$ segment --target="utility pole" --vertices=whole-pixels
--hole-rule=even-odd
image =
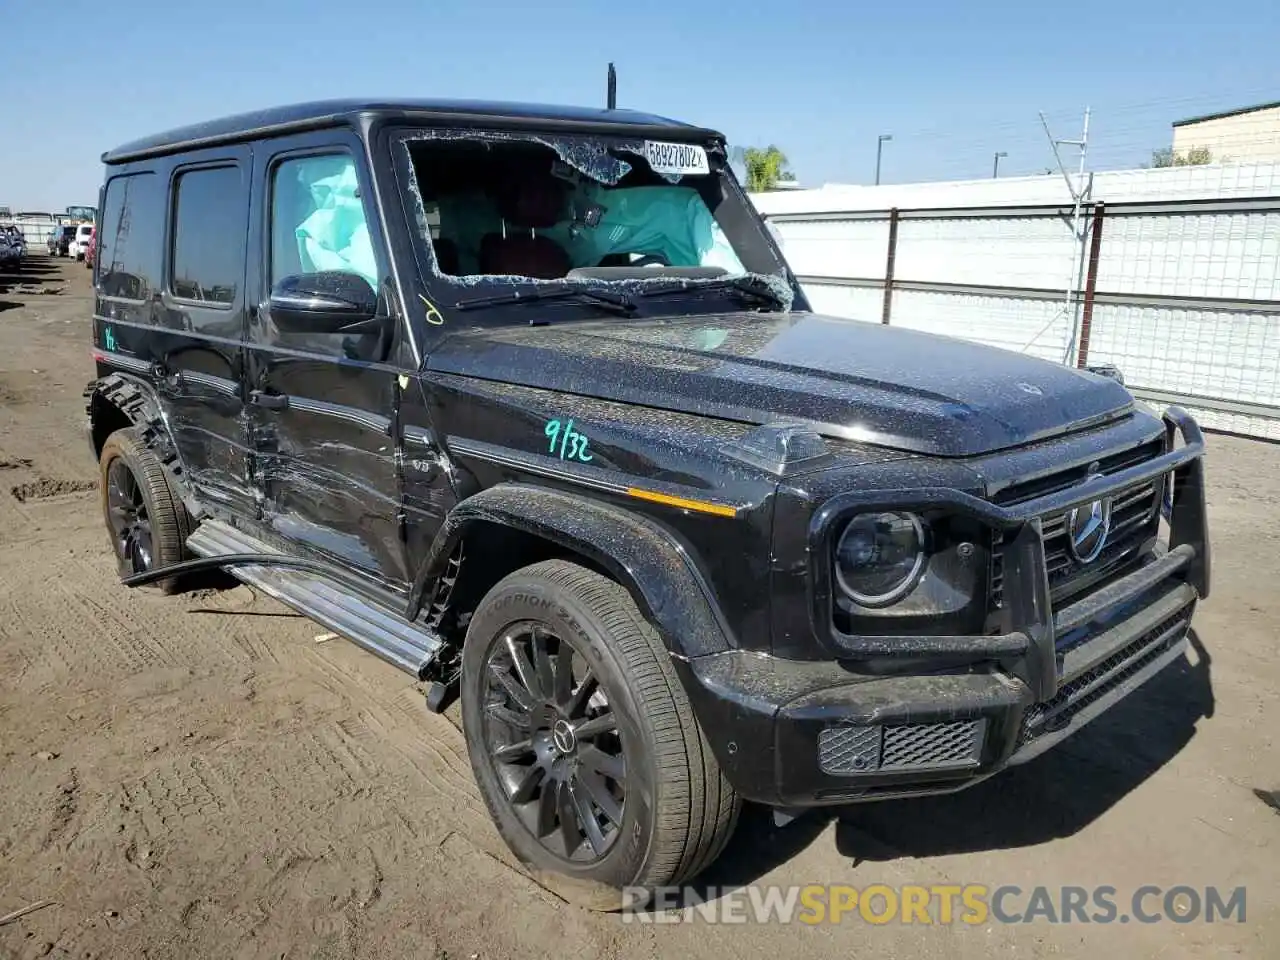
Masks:
[[[608,63],[607,88],[607,109],[611,110],[616,109],[617,101],[617,77],[614,62]]]
[[[994,179],[998,177],[998,171],[1000,159],[1007,157],[1007,152],[1001,151],[995,153],[994,157],[992,177]]]
[[[1039,114],[1059,169],[1073,201],[1072,231],[1074,240],[1071,275],[1068,280],[1064,308],[1071,325],[1064,363],[1074,365],[1079,324],[1079,310],[1085,263],[1084,248],[1087,238],[1087,230],[1083,216],[1083,204],[1092,192],[1092,173],[1086,178],[1086,163],[1090,110],[1086,106],[1081,137],[1077,140],[1062,140],[1054,138],[1043,112]],[[1061,146],[1073,146],[1079,149],[1078,171],[1074,183],[1066,171],[1059,148]],[[1047,324],[1027,346],[1031,345],[1047,328]]]
[[[875,184],[880,185],[882,152],[884,143],[893,139],[892,134],[881,134],[878,138],[875,174]]]

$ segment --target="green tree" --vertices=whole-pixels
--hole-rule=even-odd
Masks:
[[[793,180],[794,176],[788,168],[786,155],[776,146],[770,145],[764,148],[748,147],[743,152],[743,161],[746,171],[746,187],[749,192],[758,193],[775,189],[780,182]]]
[[[1212,160],[1211,152],[1208,147],[1198,146],[1191,148],[1184,153],[1177,153],[1171,148],[1160,148],[1153,151],[1150,166],[1154,168],[1163,168],[1179,166],[1193,166],[1210,164]]]

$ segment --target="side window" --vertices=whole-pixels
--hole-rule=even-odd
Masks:
[[[359,189],[356,164],[350,154],[340,153],[286,159],[275,166],[271,178],[270,236],[271,240],[270,283],[272,287],[286,277],[329,271],[343,271],[360,275],[377,291],[379,274]]]
[[[149,300],[157,288],[162,263],[164,203],[163,180],[153,173],[145,172],[112,177],[107,183],[97,241],[98,290],[101,296],[136,301]]]
[[[233,305],[243,281],[246,243],[247,196],[242,184],[240,170],[235,165],[190,170],[180,173],[175,182],[172,246],[170,257],[170,288],[175,297],[219,307]]]

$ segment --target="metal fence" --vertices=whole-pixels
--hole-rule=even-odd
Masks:
[[[18,227],[22,232],[28,247],[34,252],[43,252],[51,235],[61,228],[61,221],[56,217],[49,215],[20,214],[10,217],[0,218],[0,225],[13,225]]]
[[[941,184],[847,187],[754,196],[773,226],[816,311],[969,339],[1081,366],[1114,364],[1136,395],[1158,402],[1177,402],[1193,410],[1207,427],[1280,440],[1280,163],[1101,173],[1082,184],[1081,218],[1062,178],[1043,177]]]

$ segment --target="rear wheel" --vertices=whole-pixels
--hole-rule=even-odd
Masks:
[[[486,596],[469,625],[462,667],[462,711],[469,753],[478,784],[502,836],[520,859],[534,869],[550,889],[597,909],[617,909],[624,904],[623,888],[649,888],[682,882],[704,869],[720,854],[735,825],[739,802],[706,743],[664,647],[625,589],[603,576],[566,561],[545,561],[509,575]]]
[[[185,557],[185,540],[190,531],[188,515],[181,501],[172,491],[159,459],[142,443],[136,427],[113,432],[105,442],[100,458],[100,487],[104,517],[121,577],[181,562]],[[174,593],[180,589],[178,581],[171,579],[160,582],[162,593]]]

